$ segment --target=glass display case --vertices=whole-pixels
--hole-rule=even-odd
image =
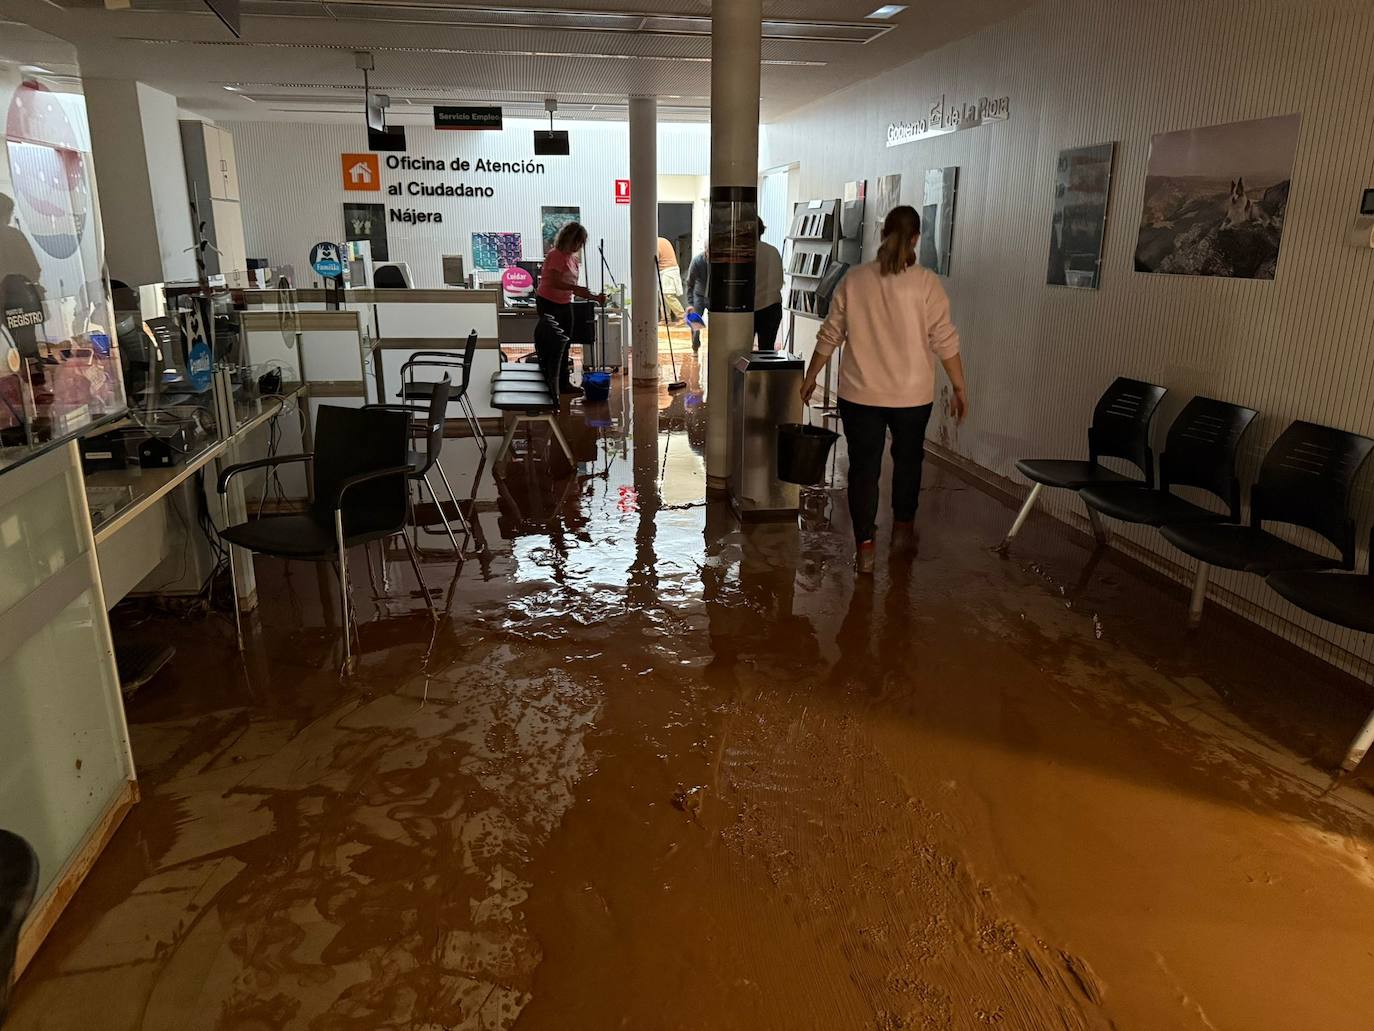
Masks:
[[[72,46],[24,25],[8,22],[0,36],[0,106],[5,118],[5,146],[0,161],[0,471],[33,456],[99,422],[119,415],[125,409],[125,391],[112,310],[103,271],[103,243],[86,108]]]

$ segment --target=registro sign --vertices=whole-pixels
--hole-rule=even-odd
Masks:
[[[943,93],[937,100],[933,101],[926,116],[910,121],[901,121],[890,123],[887,130],[886,146],[890,148],[954,132],[975,128],[992,121],[1006,121],[1009,117],[1009,96],[994,98],[983,97],[974,102],[949,102]]]

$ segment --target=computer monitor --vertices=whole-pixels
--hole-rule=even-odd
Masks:
[[[533,282],[533,288],[537,291],[542,270],[543,260],[519,260],[514,264],[531,275]]]
[[[443,280],[446,285],[460,287],[466,284],[465,264],[463,255],[442,255]]]
[[[413,287],[413,281],[407,262],[385,262],[375,265],[373,272],[373,286],[379,289],[392,288],[407,289]]]

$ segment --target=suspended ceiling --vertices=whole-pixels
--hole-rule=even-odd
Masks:
[[[561,116],[577,118],[624,118],[627,95],[657,95],[664,120],[705,120],[710,104],[710,4],[704,0],[593,0],[569,6],[514,0],[489,5],[431,0],[242,0],[242,38],[236,39],[200,0],[0,0],[0,11],[37,21],[76,43],[86,77],[134,78],[178,96],[183,107],[222,119],[310,120],[355,119],[362,105],[362,75],[355,67],[354,51],[371,51],[375,62],[371,88],[392,98],[391,121],[426,123],[433,103],[491,102],[503,104],[509,117],[543,116],[545,97],[558,98]],[[1014,14],[1031,0],[966,0],[954,6],[914,3],[888,21],[865,18],[879,3],[835,0],[765,0],[761,116],[771,122],[806,104]],[[128,2],[128,9],[110,10],[105,5]]]

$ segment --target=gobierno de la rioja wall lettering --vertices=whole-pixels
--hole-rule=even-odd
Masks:
[[[974,102],[949,102],[944,93],[933,101],[926,116],[909,121],[904,120],[890,123],[887,130],[886,144],[889,148],[978,127],[988,122],[1008,120],[1010,112],[1010,101],[1008,96],[993,98],[983,97]]]

